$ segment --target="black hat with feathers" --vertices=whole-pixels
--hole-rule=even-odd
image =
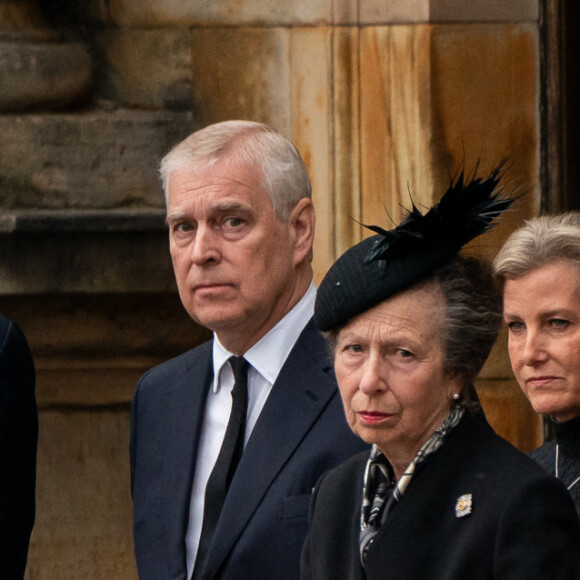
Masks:
[[[509,198],[501,198],[496,190],[501,177],[502,163],[486,179],[474,178],[466,181],[463,172],[453,181],[439,202],[423,215],[414,204],[407,216],[396,228],[387,231],[377,226],[364,226],[377,233],[347,250],[334,264],[327,273],[318,290],[315,308],[315,319],[320,330],[327,331],[341,326],[354,317],[401,291],[414,285],[427,277],[455,256],[465,244],[493,227],[493,220],[505,211],[514,200]]]

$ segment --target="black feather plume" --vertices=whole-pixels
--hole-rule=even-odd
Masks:
[[[463,170],[455,182],[451,181],[450,186],[439,202],[423,215],[414,203],[407,216],[401,224],[392,230],[386,230],[377,226],[365,225],[365,227],[382,236],[376,243],[366,258],[366,263],[376,260],[385,261],[417,252],[442,242],[456,245],[458,250],[465,244],[494,226],[493,221],[509,207],[513,199],[500,197],[496,189],[501,177],[502,163],[492,171],[488,179],[474,178],[466,183]]]

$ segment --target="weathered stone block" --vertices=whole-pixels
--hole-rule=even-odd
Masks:
[[[434,26],[431,46],[432,114],[437,121],[431,145],[436,166],[436,182],[445,185],[449,179],[449,174],[464,166],[468,172],[481,160],[479,172],[483,175],[503,159],[507,159],[507,172],[503,181],[508,192],[528,190],[501,220],[500,225],[484,237],[474,241],[469,248],[481,255],[493,257],[509,233],[524,219],[539,212],[540,193],[536,187],[540,180],[539,151],[540,112],[538,106],[539,79],[538,75],[539,43],[537,26],[529,24],[509,25],[473,24]]]
[[[383,0],[362,0],[358,7],[358,22],[365,25],[372,24],[404,23],[467,22],[517,22],[532,21],[537,22],[539,17],[539,0],[391,0],[387,3]],[[352,5],[352,0],[342,0],[337,6]],[[341,12],[346,17],[354,11],[345,9]]]
[[[164,293],[142,293],[94,295],[90,294],[47,294],[31,298],[22,295],[0,296],[0,311],[9,313],[24,330],[36,360],[41,361],[41,368],[54,369],[59,364],[73,367],[76,360],[85,363],[98,360],[101,364],[94,367],[121,366],[120,361],[134,360],[135,364],[147,368],[179,354],[208,339],[211,334],[192,321],[183,307],[176,291]]]
[[[42,408],[67,407],[94,407],[126,405],[130,402],[137,380],[148,369],[190,349],[210,338],[211,333],[193,322],[184,309],[176,292],[160,293],[135,292],[128,294],[49,294],[30,296],[21,295],[0,296],[0,312],[17,322],[23,330],[30,345],[36,366],[37,382],[36,393],[38,405]]]
[[[335,0],[332,4],[332,24],[345,25],[350,25],[355,26],[359,24],[360,4],[361,4],[360,0]]]
[[[360,68],[359,51],[359,28],[338,27],[334,29],[333,52],[333,79],[334,157],[333,161],[334,171],[334,226],[335,258],[361,239],[361,196],[360,185],[361,181],[360,162],[360,89],[359,74]]]
[[[147,233],[93,233],[17,234],[0,236],[0,294],[29,294],[86,292],[97,293],[120,292],[154,292],[174,290],[174,280],[167,245],[167,235],[160,230]],[[147,256],[147,261],[135,260],[135,256]]]
[[[429,207],[433,202],[432,163],[432,133],[437,122],[431,111],[430,26],[425,26],[367,27],[361,31],[360,69],[361,97],[361,169],[363,206],[362,223],[388,225],[399,222],[404,213],[401,206],[410,207],[409,190],[416,204]],[[364,230],[364,235],[370,235],[369,230]]]
[[[72,43],[61,44],[48,43],[0,42],[0,111],[20,111],[30,109],[38,109],[57,110],[64,109],[87,98],[92,89],[92,65],[90,56],[83,45]]]
[[[30,580],[51,580],[69,578],[99,580],[131,580],[137,578],[132,543],[132,506],[129,481],[129,411],[126,407],[118,410],[44,410],[40,414],[37,485],[37,514],[29,552],[26,578]],[[114,382],[116,377],[112,375],[107,380]]]
[[[536,98],[537,86],[537,30],[531,25],[429,25],[424,26],[366,27],[361,36],[361,91],[363,218],[365,223],[388,220],[387,213],[396,221],[401,217],[400,205],[410,208],[409,191],[417,205],[430,206],[448,185],[450,176],[465,167],[467,172],[473,170],[481,159],[480,174],[484,174],[505,157],[509,158],[509,172],[506,180],[514,186],[538,182],[539,171],[537,155],[539,121]],[[537,212],[538,196],[528,194],[491,234],[470,245],[491,258],[519,219]]]
[[[289,36],[288,30],[280,28],[269,29],[245,28],[236,29],[226,28],[200,28],[192,30],[192,75],[194,86],[194,111],[201,125],[229,119],[247,119],[267,123],[288,136],[291,126]]]
[[[274,0],[202,0],[194,2],[184,2],[180,0],[109,0],[111,18],[117,25],[125,27],[155,27],[203,25],[263,25],[286,26],[290,25],[315,24],[322,22],[329,22],[331,11],[331,0],[289,0],[285,3]]]
[[[361,24],[375,24],[373,25],[396,23],[424,23],[429,21],[429,12],[430,0],[390,0],[387,2],[380,0],[361,0],[359,11],[359,20]]]
[[[332,67],[331,48],[332,30],[326,26],[316,28],[292,28],[289,33],[289,50],[290,88],[289,95],[292,127],[289,137],[299,150],[308,169],[312,185],[313,199],[316,210],[316,232],[313,265],[316,281],[320,280],[326,271],[328,264],[334,260],[334,241],[332,233],[334,229],[333,178],[333,158],[332,119],[329,113],[332,109]]]
[[[100,96],[125,106],[151,109],[191,110],[192,105],[191,59],[190,33],[184,29],[174,30],[128,30],[111,29],[96,32],[93,38],[95,45],[95,61],[98,83],[97,91]]]
[[[0,212],[0,294],[25,294],[91,292],[95,293],[165,291],[174,287],[163,209],[136,209],[132,210],[25,210]],[[147,260],[136,260],[135,255],[147,255]]]
[[[163,207],[164,202],[157,171],[159,161],[170,148],[192,131],[192,119],[190,113],[152,112],[118,110],[113,112],[91,111],[80,114],[0,116],[0,207],[79,208],[107,208],[141,206]]]
[[[540,0],[430,0],[430,22],[503,22],[507,23],[528,22],[539,22]]]

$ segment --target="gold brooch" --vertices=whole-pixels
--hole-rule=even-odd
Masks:
[[[455,510],[455,514],[457,518],[465,517],[471,513],[472,509],[472,494],[464,494],[458,498],[456,503]]]

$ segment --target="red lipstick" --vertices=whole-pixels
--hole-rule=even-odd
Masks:
[[[375,424],[380,422],[392,416],[392,415],[385,413],[370,411],[362,411],[358,413],[362,420],[366,423],[371,424]]]

